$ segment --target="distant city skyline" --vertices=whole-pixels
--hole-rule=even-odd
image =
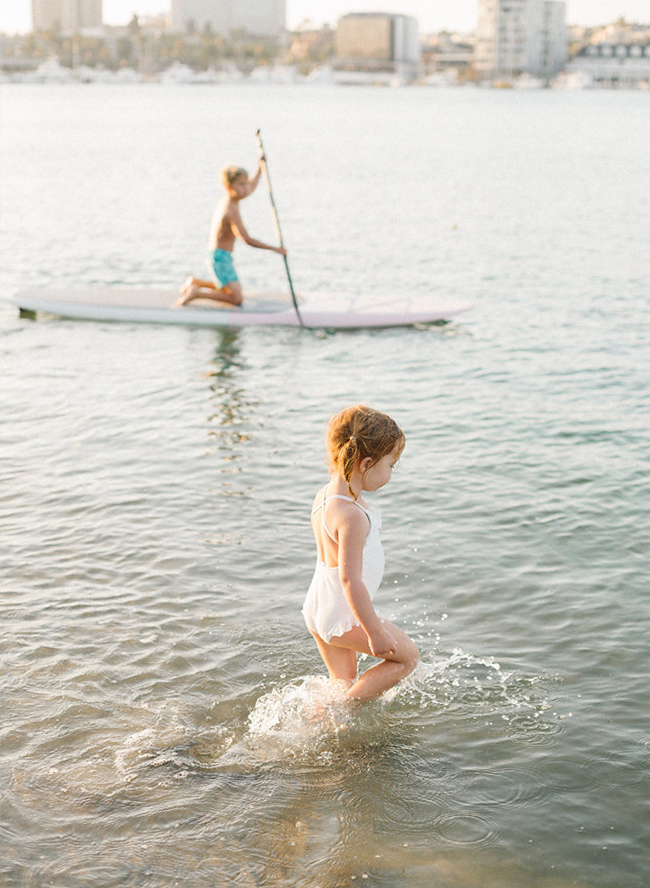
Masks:
[[[326,22],[334,26],[339,17],[347,12],[382,11],[399,12],[412,15],[419,20],[423,32],[446,30],[470,31],[476,27],[478,0],[417,0],[332,0],[287,0],[287,22],[289,28],[296,28],[306,19],[318,26]],[[648,0],[567,0],[567,23],[589,26],[609,23],[621,17],[650,25],[650,5]],[[168,13],[169,0],[103,0],[104,23],[112,25],[126,24],[134,13],[145,16]],[[11,33],[31,30],[31,0],[6,0],[0,6],[0,31]]]

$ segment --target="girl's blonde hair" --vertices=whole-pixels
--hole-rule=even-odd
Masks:
[[[371,466],[398,447],[400,454],[404,447],[405,437],[403,432],[392,418],[385,414],[363,405],[347,407],[329,421],[326,442],[329,472],[341,472],[346,481],[350,495],[356,499],[358,495],[353,492],[350,486],[351,476],[356,466],[366,458],[372,459]]]
[[[226,187],[231,186],[239,176],[244,176],[248,179],[248,174],[246,170],[240,167],[234,166],[227,166],[220,170],[220,176],[222,184]]]

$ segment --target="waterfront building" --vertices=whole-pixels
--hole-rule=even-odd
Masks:
[[[566,56],[566,4],[557,0],[479,0],[479,13],[474,64],[477,73],[481,78],[513,80],[524,74],[550,79],[562,69]]]
[[[248,0],[244,3],[239,0],[171,0],[171,22],[173,30],[183,32],[194,30],[202,31],[207,28],[224,36],[229,36],[232,32],[242,30],[254,36],[278,36],[286,29],[286,0]]]
[[[566,66],[566,74],[569,82],[580,82],[585,86],[634,87],[650,88],[650,41],[643,42],[622,43],[605,42],[587,45],[571,58]]]
[[[431,35],[423,41],[421,48],[421,74],[425,82],[448,84],[470,79],[474,58],[474,41],[472,37],[442,31],[438,34]]]
[[[338,82],[402,83],[412,81],[418,74],[420,52],[417,20],[409,16],[398,14],[370,13],[352,13],[343,16],[338,22],[335,40],[335,76]]]
[[[543,10],[543,28],[541,44],[541,65],[540,76],[550,79],[557,75],[564,67],[567,57],[567,48],[568,44],[566,22],[566,3],[552,0],[545,0]]]
[[[86,29],[98,28],[102,27],[102,0],[32,0],[32,23],[34,31],[48,31],[57,30],[64,34],[74,34]]]

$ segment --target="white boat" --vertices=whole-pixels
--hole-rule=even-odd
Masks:
[[[183,84],[192,83],[194,79],[194,70],[189,66],[174,60],[173,64],[162,72],[159,77],[159,81],[164,84]]]
[[[56,83],[71,83],[74,79],[72,70],[60,64],[58,57],[53,56],[41,63],[29,78],[30,82],[34,82],[51,84]]]

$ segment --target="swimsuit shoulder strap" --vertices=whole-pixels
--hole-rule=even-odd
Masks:
[[[340,499],[351,502],[360,508],[366,515],[371,522],[370,515],[368,510],[350,496],[334,494],[327,497],[326,494],[325,489],[323,489],[323,495],[321,503],[313,509],[312,514],[314,514],[319,510],[321,510],[321,515],[322,525],[330,539],[338,546],[338,540],[334,537],[329,529],[325,519],[325,507],[328,500],[333,499]]]

